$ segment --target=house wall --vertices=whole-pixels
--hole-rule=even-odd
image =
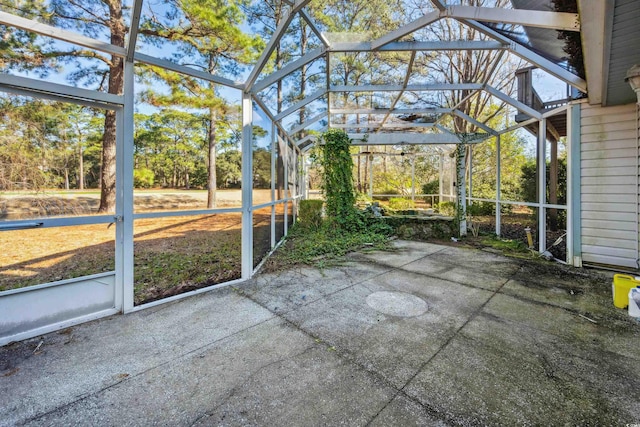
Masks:
[[[609,107],[591,106],[585,103],[581,107],[581,246],[583,262],[605,264],[624,267],[638,268],[638,165],[638,142],[639,126],[636,104]]]

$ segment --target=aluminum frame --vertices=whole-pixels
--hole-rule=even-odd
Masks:
[[[302,194],[289,195],[288,180],[289,157],[302,156],[313,144],[300,149],[304,143],[319,139],[311,134],[297,141],[292,136],[325,118],[331,128],[333,114],[384,114],[373,135],[351,134],[355,145],[402,144],[460,144],[460,140],[451,132],[438,123],[395,124],[387,122],[392,114],[447,114],[461,117],[496,138],[498,156],[497,162],[496,227],[500,231],[500,204],[522,204],[539,208],[540,251],[545,249],[545,210],[551,208],[568,209],[568,237],[567,250],[574,264],[580,263],[579,128],[579,104],[554,109],[554,115],[566,110],[570,135],[568,146],[571,160],[568,166],[570,200],[566,206],[547,204],[544,198],[545,174],[546,119],[552,112],[539,113],[487,84],[488,77],[481,83],[409,85],[411,62],[401,85],[330,86],[331,53],[374,51],[380,52],[397,51],[412,52],[412,61],[417,51],[468,50],[498,50],[502,52],[486,74],[490,76],[499,64],[503,53],[508,51],[579,89],[586,92],[586,82],[524,46],[510,40],[478,21],[511,23],[527,26],[579,31],[580,27],[576,14],[484,8],[446,4],[439,0],[431,0],[435,10],[371,42],[330,43],[304,8],[311,0],[285,1],[291,6],[288,14],[278,27],[245,82],[238,82],[135,51],[143,0],[133,0],[131,27],[125,49],[76,33],[0,11],[0,23],[125,59],[125,89],[123,95],[114,95],[12,75],[0,74],[0,90],[18,94],[115,110],[117,118],[117,202],[115,214],[116,228],[116,308],[124,313],[141,309],[133,305],[133,223],[135,219],[211,213],[242,212],[242,281],[253,275],[253,211],[260,206],[252,206],[252,143],[253,101],[259,105],[271,121],[273,141],[283,141],[286,189],[285,200],[275,201],[273,178],[271,202],[264,205],[272,207],[272,228],[275,227],[273,215],[276,204],[282,203],[285,209],[285,231],[288,226],[288,205]],[[242,91],[242,183],[242,208],[141,213],[135,213],[133,207],[133,155],[134,61],[163,68]],[[500,135],[539,121],[539,199],[536,204],[500,200]],[[416,109],[394,109],[404,92],[437,91],[443,90],[471,90],[467,100],[483,90],[533,118],[499,132],[454,108]],[[323,56],[327,65],[327,87],[308,96],[275,116],[255,94]],[[271,54],[296,15],[307,23],[323,45],[259,80]],[[485,34],[492,40],[451,41],[442,42],[422,41],[406,42],[397,40],[442,18],[453,18]],[[332,92],[363,92],[400,91],[389,109],[331,109]],[[326,94],[327,110],[286,131],[281,122],[286,117]],[[45,218],[37,220],[44,227],[52,227],[113,222],[114,216],[100,215],[80,218]],[[442,133],[380,133],[383,128],[435,127]],[[366,128],[367,124],[355,125],[333,125],[333,127]],[[442,169],[438,194],[443,197]],[[271,247],[275,246],[275,230],[272,230]],[[305,185],[296,192],[307,194],[306,180]],[[226,285],[222,284],[194,292],[200,292]],[[25,226],[33,220],[15,221]],[[272,158],[272,178],[276,172]],[[581,7],[588,0],[580,0]]]

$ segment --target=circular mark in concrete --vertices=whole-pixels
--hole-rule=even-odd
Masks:
[[[371,294],[366,298],[366,302],[371,308],[384,314],[401,317],[415,317],[424,314],[428,309],[428,305],[423,299],[411,294],[403,292],[379,291]]]

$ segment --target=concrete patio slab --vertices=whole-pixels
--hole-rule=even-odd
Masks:
[[[260,275],[242,287],[242,292],[275,313],[283,313],[306,305],[367,279],[389,271],[392,267],[383,266],[374,262],[347,262],[342,265],[327,269],[320,270],[315,268],[300,267],[268,275]]]
[[[229,289],[225,289],[191,299],[187,310],[183,303],[171,303],[125,316],[116,316],[54,333],[25,342],[0,348],[0,394],[2,398],[2,408],[0,412],[0,425],[10,425],[69,404],[146,371],[150,368],[168,363],[181,355],[185,355],[251,326],[273,318],[273,314]]]
[[[482,251],[423,243],[398,241],[395,251],[350,254],[342,265],[319,269],[305,267],[257,276],[249,282],[123,316],[116,316],[0,348],[0,426],[135,425],[243,425],[277,426],[323,425],[388,426],[429,425],[620,425],[640,423],[640,324],[610,304],[610,276],[506,258]]]
[[[421,242],[403,241],[395,241],[394,246],[396,250],[391,252],[387,251],[372,251],[360,252],[350,255],[349,258],[359,260],[366,259],[381,265],[391,267],[399,267],[446,249],[445,247],[438,245]]]
[[[458,264],[454,264],[455,260],[455,256],[447,262],[444,262],[435,260],[430,257],[423,258],[402,266],[402,270],[414,272],[424,275],[442,279],[449,282],[465,285],[472,287],[494,291],[502,286],[506,281],[510,274],[511,268],[502,274],[489,274],[473,268],[466,266],[462,261]]]

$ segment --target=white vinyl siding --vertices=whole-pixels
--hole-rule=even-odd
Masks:
[[[611,107],[590,106],[586,104],[581,104],[581,224],[582,260],[586,263],[595,263],[626,267],[637,268],[638,250],[638,127],[636,108],[635,104]]]

